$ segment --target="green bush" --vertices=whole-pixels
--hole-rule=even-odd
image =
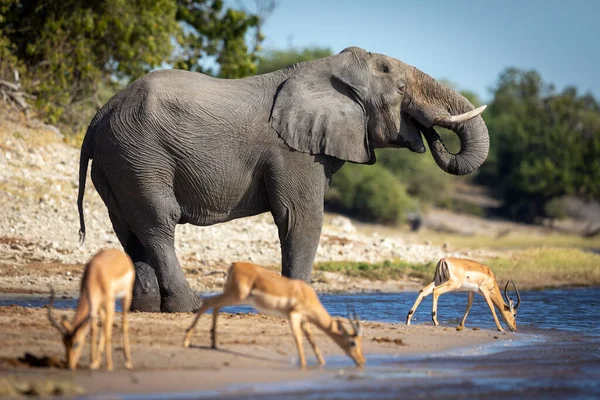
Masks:
[[[416,154],[404,149],[385,149],[377,151],[378,165],[386,168],[395,176],[398,181],[404,184],[409,195],[418,199],[423,205],[430,204],[442,204],[448,199],[452,192],[455,183],[457,179],[441,170],[436,164],[431,154]]]
[[[330,209],[347,213],[370,221],[393,224],[400,223],[405,213],[415,208],[415,201],[408,195],[404,186],[394,177],[392,173],[383,167],[376,165],[369,166],[347,163],[333,178],[331,187],[325,198],[326,204]]]

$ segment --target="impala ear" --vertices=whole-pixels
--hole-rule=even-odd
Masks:
[[[373,163],[375,159],[373,150],[369,147],[367,131],[367,117],[363,103],[368,89],[368,71],[356,54],[348,52],[312,62],[299,68],[297,72],[281,84],[276,95],[270,119],[271,125],[288,146],[298,151],[311,154],[322,154],[357,163]]]

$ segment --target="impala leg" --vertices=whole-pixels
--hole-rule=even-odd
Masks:
[[[112,329],[114,316],[115,302],[114,298],[106,298],[106,317],[103,328],[104,328],[105,344],[106,363],[106,367],[108,371],[112,371],[113,367],[112,352]]]
[[[500,324],[500,323],[497,317],[493,303],[488,292],[482,289],[481,293],[483,296],[490,309],[494,319],[496,325],[498,330],[499,331],[503,332],[504,330]]]
[[[183,344],[184,347],[189,347],[193,333],[193,331],[201,316],[204,312],[213,307],[213,313],[211,333],[211,346],[216,349],[216,325],[219,309],[225,306],[234,305],[239,303],[241,299],[237,296],[231,295],[225,293],[212,297],[203,299],[202,305],[197,312],[193,321],[187,329],[184,337]]]
[[[431,294],[434,288],[434,284],[432,281],[432,283],[428,285],[420,291],[418,296],[413,306],[409,312],[408,313],[406,320],[406,324],[409,325],[414,313],[421,302],[424,298]]]
[[[302,315],[299,313],[293,312],[289,314],[289,319],[291,327],[292,332],[295,340],[299,356],[300,366],[302,369],[306,368],[306,361],[303,349],[302,342],[302,329],[301,331]]]
[[[432,319],[435,325],[439,325],[437,318],[437,314],[438,298],[443,294],[455,290],[455,287],[449,284],[449,282],[446,282],[439,285],[433,289],[432,308]]]
[[[306,320],[301,323],[301,327],[307,339],[312,347],[315,354],[318,360],[320,365],[325,365],[325,361],[316,343],[311,326],[310,325]]]
[[[104,309],[104,305],[101,305],[98,311],[98,319],[96,322],[96,329],[99,322],[100,325],[99,334],[95,355],[90,366],[91,369],[95,369],[99,368],[102,363],[104,352],[104,345],[105,339],[104,330],[104,326],[106,322],[106,314]]]
[[[122,324],[123,346],[124,355],[125,359],[124,366],[127,369],[132,369],[133,367],[131,356],[130,344],[129,337],[129,326],[128,322],[127,313],[130,308],[131,303],[132,299],[131,291],[130,290],[122,300]]]
[[[92,316],[91,321],[90,319],[91,332],[90,355],[91,364],[90,365],[90,369],[96,369],[98,366],[97,361],[96,363],[98,348],[98,326],[97,324],[98,322],[96,317]]]
[[[468,314],[473,303],[474,293],[473,291],[469,291],[468,294],[468,300],[466,310],[461,322],[458,328],[456,329],[460,330],[464,329],[465,322]]]
[[[220,307],[214,307],[212,316],[211,337],[211,347],[214,349],[218,348],[217,347],[216,342],[217,344],[217,336],[216,331],[218,316],[220,309]]]

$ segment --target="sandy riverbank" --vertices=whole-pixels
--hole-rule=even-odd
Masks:
[[[304,344],[310,367],[305,371],[297,369],[297,354],[287,321],[274,317],[255,314],[246,315],[224,314],[219,321],[218,350],[209,349],[210,316],[205,314],[200,321],[190,349],[180,346],[184,331],[192,319],[192,314],[158,314],[136,313],[131,315],[131,336],[134,366],[134,371],[123,370],[122,363],[120,317],[115,321],[114,340],[116,347],[114,354],[115,372],[89,371],[89,348],[87,344],[80,363],[81,369],[76,372],[55,368],[34,368],[16,360],[28,352],[38,357],[47,356],[63,359],[64,353],[59,334],[48,322],[45,310],[9,306],[0,308],[0,376],[12,382],[36,382],[41,387],[40,382],[67,382],[72,391],[76,387],[88,394],[182,392],[221,390],[240,384],[267,383],[314,379],[329,375],[333,378],[341,370],[350,371],[355,369],[353,364],[331,340],[321,332],[316,332],[317,341],[329,365],[324,368],[318,367],[309,346]],[[473,346],[510,338],[510,334],[501,334],[495,331],[469,330],[458,332],[452,327],[412,326],[365,321],[364,349],[369,369],[369,355],[401,355],[436,352],[458,347]]]

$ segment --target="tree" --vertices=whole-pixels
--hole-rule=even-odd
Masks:
[[[262,74],[275,71],[296,63],[309,61],[330,56],[333,54],[331,49],[326,47],[308,47],[303,49],[291,48],[284,50],[268,50],[261,58],[258,67],[257,73]]]
[[[537,71],[522,71],[511,67],[501,74],[495,91],[494,100],[490,105],[488,123],[491,141],[491,154],[479,177],[480,181],[491,186],[505,204],[504,209],[509,216],[529,222],[547,215],[547,203],[556,198],[568,194],[591,199],[600,199],[600,187],[597,183],[600,179],[600,104],[590,95],[579,96],[575,88],[568,88],[557,94],[553,85],[545,84]]]
[[[4,77],[11,69],[19,68],[26,90],[37,96],[37,105],[44,118],[53,124],[61,120],[76,133],[89,123],[89,113],[99,106],[117,90],[117,86],[134,79],[155,68],[167,65],[204,72],[199,60],[214,57],[219,70],[218,75],[222,77],[241,77],[255,73],[262,36],[260,29],[260,18],[256,15],[232,8],[225,8],[222,0],[99,0],[0,0],[0,73]],[[274,7],[272,0],[257,0],[259,4],[270,4],[272,8],[258,7],[264,14]],[[247,47],[246,36],[253,30],[255,37],[252,48]]]
[[[261,17],[244,9],[224,8],[224,0],[177,0],[177,20],[182,24],[182,29],[177,36],[178,49],[173,59],[173,65],[178,68],[213,74],[223,78],[240,78],[256,73],[260,44],[264,38],[260,29]],[[262,15],[263,20],[275,7],[274,1],[257,1],[258,12]],[[218,73],[202,65],[201,61],[213,57],[219,65]],[[254,38],[252,48],[248,47],[246,40],[247,33],[253,33]]]
[[[153,66],[158,65],[169,55],[172,49],[169,39],[172,32],[176,29],[175,14],[175,5],[172,0],[140,0],[128,2],[120,0],[90,1],[66,0],[4,0],[2,12],[3,18],[0,22],[0,32],[10,41],[13,53],[24,65],[23,75],[28,88],[38,97],[37,104],[51,122],[56,122],[66,106],[89,99],[97,93],[101,81],[139,76]]]

